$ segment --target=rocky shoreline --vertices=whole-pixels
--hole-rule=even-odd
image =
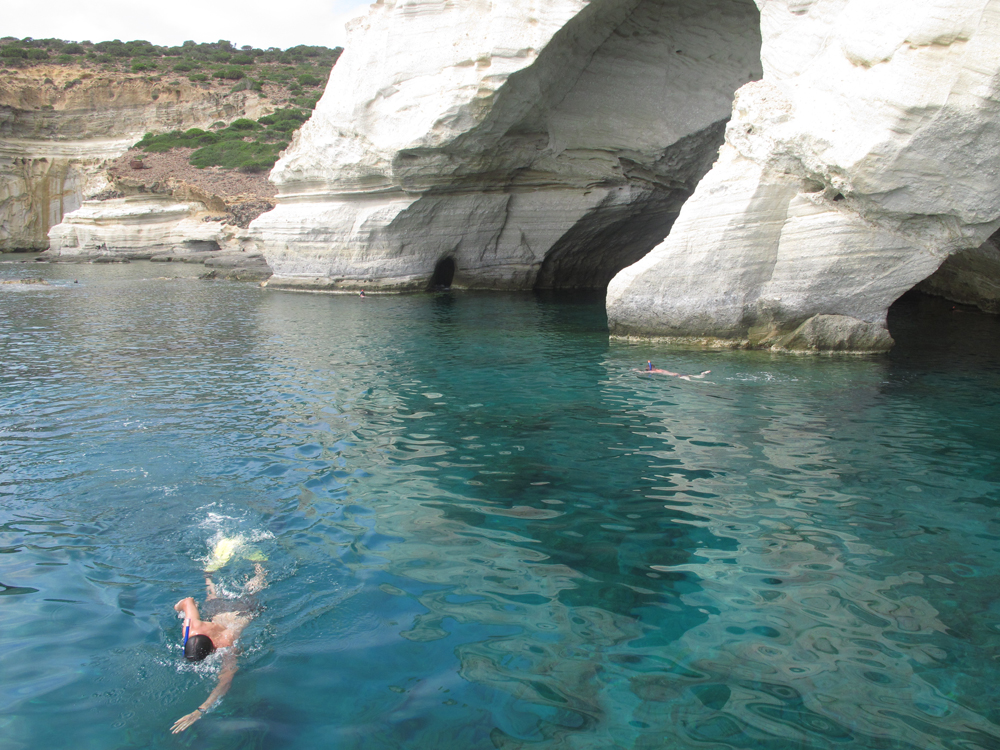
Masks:
[[[34,258],[0,261],[5,264],[43,264],[56,263],[60,264],[97,265],[127,264],[137,261],[146,261],[159,264],[170,263],[199,264],[204,265],[208,270],[197,277],[204,280],[222,280],[265,283],[273,275],[262,254],[258,252],[225,252],[217,251],[174,255],[169,253],[157,254],[134,253],[127,256],[115,254],[53,257],[41,252]],[[48,283],[43,278],[2,282],[5,283],[35,283],[43,285]]]

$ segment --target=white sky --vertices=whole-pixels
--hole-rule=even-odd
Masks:
[[[2,0],[3,11],[0,15],[0,36],[47,38],[96,42],[117,39],[124,41],[143,39],[162,46],[180,45],[183,41],[212,42],[225,39],[238,46],[249,45],[260,48],[275,47],[286,48],[300,44],[334,47],[344,45],[346,35],[343,27],[346,21],[364,12],[373,0],[156,0]]]

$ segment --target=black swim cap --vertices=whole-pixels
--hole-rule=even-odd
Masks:
[[[189,637],[184,647],[184,656],[189,661],[201,661],[216,649],[214,645],[209,637],[202,634]]]

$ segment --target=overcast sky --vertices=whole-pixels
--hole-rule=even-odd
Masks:
[[[343,46],[345,39],[344,22],[364,12],[373,0],[204,0],[71,0],[0,0],[4,10],[0,14],[0,36],[47,38],[95,42],[116,39],[124,41],[144,39],[158,45],[175,46],[185,41],[212,42],[225,38],[238,46],[249,45],[260,48],[275,47],[286,48],[300,44],[334,46]]]

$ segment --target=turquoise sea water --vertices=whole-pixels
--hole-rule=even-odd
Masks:
[[[897,349],[889,357],[798,357],[742,352],[678,352],[608,341],[601,299],[455,294],[366,298],[279,293],[248,285],[197,281],[197,267],[159,265],[61,266],[3,263],[0,279],[45,275],[51,286],[0,286],[0,748],[148,748],[715,748],[1000,748],[1000,517],[1000,320],[928,299],[908,301],[892,311]],[[222,704],[177,738],[167,730],[211,691],[217,658],[192,668],[181,659],[175,601],[201,592],[201,569],[213,539],[240,534],[268,557],[264,609],[243,635],[240,671]],[[702,383],[638,372],[647,359],[678,372],[713,371]],[[249,561],[233,560],[218,576],[232,592],[251,570]]]

